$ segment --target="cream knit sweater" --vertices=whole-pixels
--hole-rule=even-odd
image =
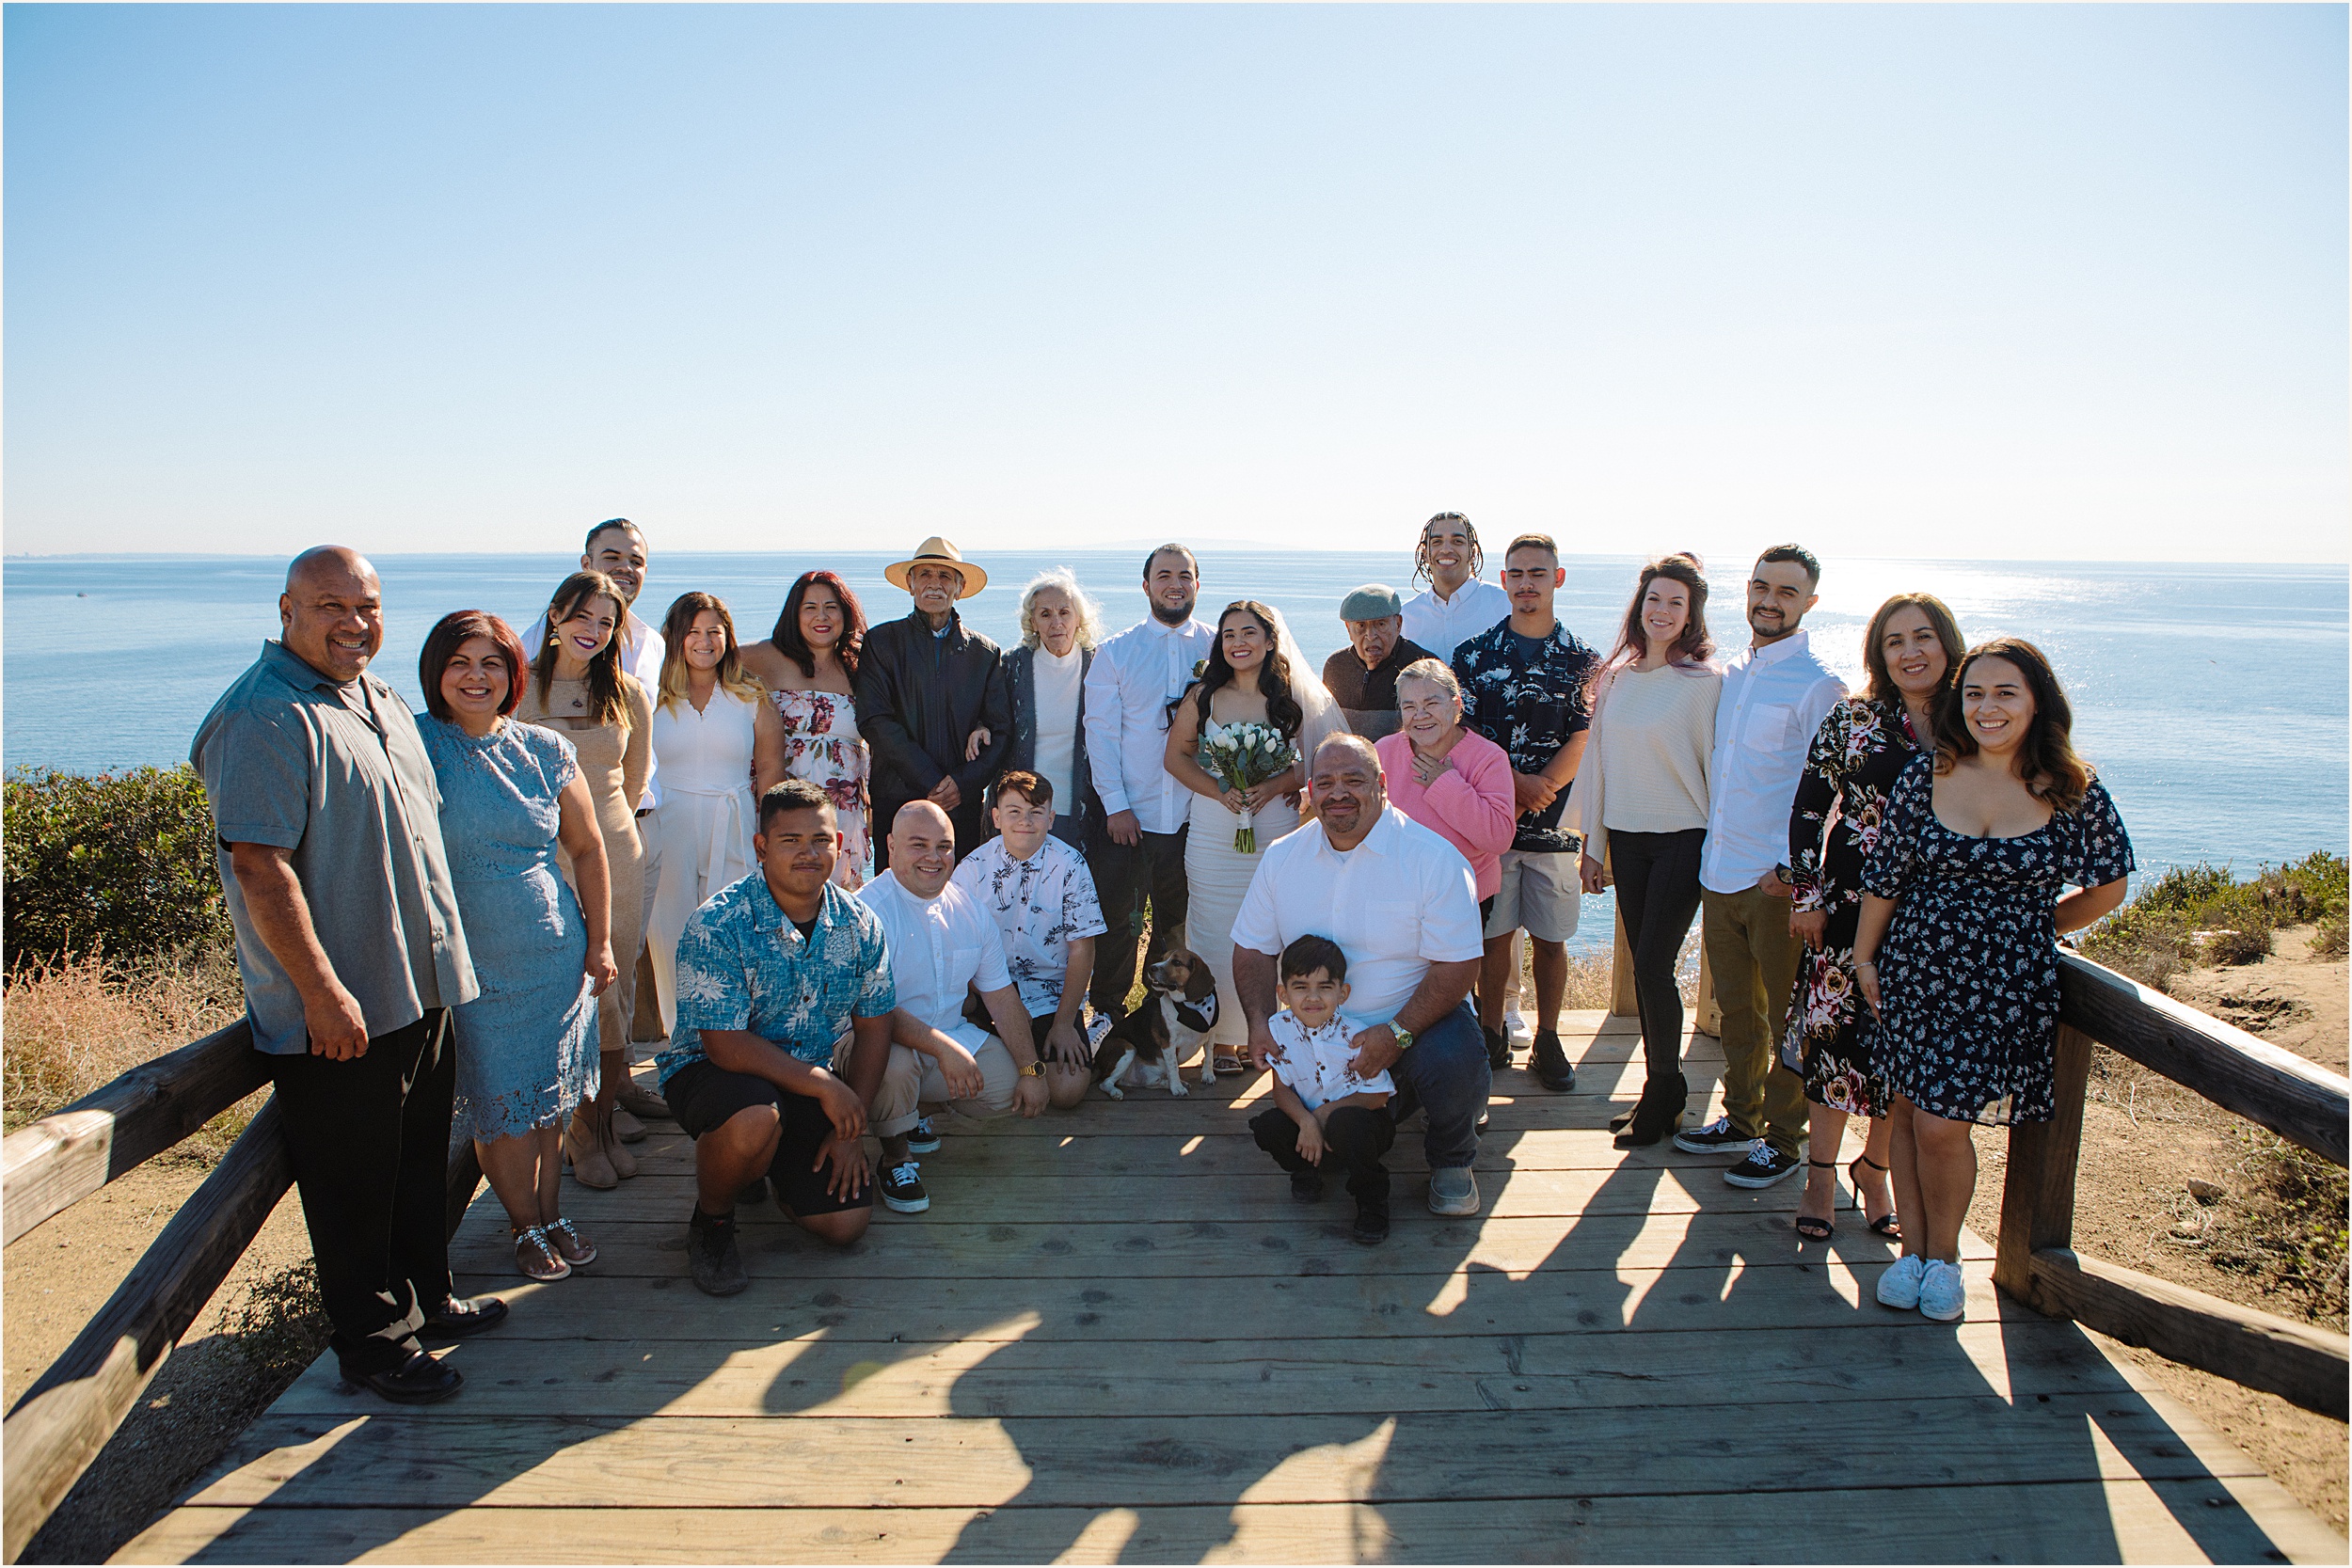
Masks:
[[[1604,855],[1608,831],[1667,832],[1706,827],[1708,819],[1708,770],[1722,673],[1717,667],[1668,666],[1640,673],[1628,665],[1605,676],[1596,698],[1591,735],[1563,823],[1584,835],[1583,853],[1598,860]]]

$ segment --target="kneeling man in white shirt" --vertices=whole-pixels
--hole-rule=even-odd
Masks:
[[[893,1046],[868,1117],[882,1143],[882,1174],[878,1185],[886,1207],[903,1213],[928,1210],[929,1197],[908,1146],[923,1102],[948,1103],[966,1116],[983,1119],[1013,1111],[1033,1118],[1049,1100],[1027,1014],[1010,976],[996,924],[973,899],[950,884],[956,843],[948,816],[930,800],[901,806],[889,830],[890,866],[855,895],[881,919],[888,943],[898,1004],[891,1015]],[[996,1032],[990,1033],[962,1018],[962,1005],[969,990],[977,990]]]

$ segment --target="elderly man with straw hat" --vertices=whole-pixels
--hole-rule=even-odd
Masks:
[[[999,768],[1010,736],[1009,690],[1001,650],[991,639],[964,628],[954,606],[983,590],[988,576],[943,537],[926,539],[911,558],[884,567],[884,578],[912,595],[913,609],[904,619],[877,625],[866,634],[856,674],[854,699],[860,727],[872,753],[872,821],[887,825],[909,801],[929,800],[950,816],[958,847],[969,849],[986,837],[983,790]],[[886,839],[875,839],[877,872],[889,863]]]

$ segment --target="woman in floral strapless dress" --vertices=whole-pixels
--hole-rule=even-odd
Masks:
[[[785,774],[816,784],[834,804],[843,839],[833,879],[846,890],[855,891],[871,876],[872,855],[867,817],[869,756],[860,734],[850,692],[866,625],[857,598],[834,573],[812,570],[792,585],[770,639],[739,650],[744,666],[767,687],[785,727]],[[779,779],[758,778],[755,785],[761,793]]]

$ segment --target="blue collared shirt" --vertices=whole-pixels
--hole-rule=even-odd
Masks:
[[[886,1016],[896,1005],[896,991],[883,925],[867,907],[828,882],[811,935],[805,939],[778,905],[759,870],[715,893],[690,919],[677,947],[675,1023],[671,1046],[657,1056],[659,1077],[664,1086],[680,1069],[706,1058],[702,1030],[749,1030],[804,1062],[830,1067],[852,1019]]]

